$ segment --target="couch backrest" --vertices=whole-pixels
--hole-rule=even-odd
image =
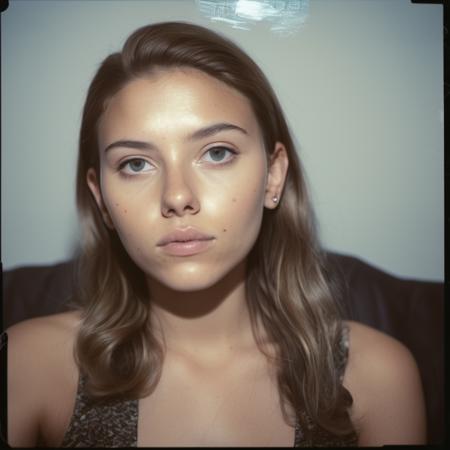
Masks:
[[[391,275],[355,257],[332,253],[328,253],[327,267],[328,275],[339,288],[340,294],[338,300],[342,306],[344,317],[366,324],[390,335],[402,342],[410,349],[418,364],[422,378],[427,410],[428,443],[444,443],[444,374],[443,339],[444,335],[443,316],[443,283],[437,283],[403,279]],[[73,260],[54,265],[22,267],[3,273],[3,323],[4,329],[24,319],[66,311],[75,286],[74,267]]]

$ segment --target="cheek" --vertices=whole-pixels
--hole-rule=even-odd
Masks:
[[[103,196],[105,204],[115,229],[128,252],[133,252],[132,248],[139,244],[138,241],[150,236],[148,229],[148,221],[146,217],[149,213],[148,207],[143,209],[142,200],[137,195],[133,195],[122,188],[117,190],[115,185],[109,186],[106,184],[103,190]],[[149,201],[147,206],[152,205]]]
[[[242,235],[250,236],[255,240],[259,232],[263,216],[264,202],[264,191],[256,187],[242,195],[236,196],[232,198],[233,210],[233,217],[236,219],[231,222],[231,227],[235,226]]]
[[[220,211],[216,210],[215,215],[222,218],[220,231],[224,237],[228,237],[232,238],[233,247],[240,252],[245,249],[249,251],[256,240],[261,226],[264,208],[265,188],[265,180],[263,171],[260,176],[245,176],[241,183],[237,183],[233,188],[228,191],[225,198],[220,204]]]
[[[104,202],[109,214],[116,229],[122,229],[122,222],[126,222],[129,217],[129,211],[133,208],[132,201],[132,197],[123,195],[121,194],[120,190],[116,189],[107,185],[105,185],[102,190]]]

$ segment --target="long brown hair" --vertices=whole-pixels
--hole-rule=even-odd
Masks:
[[[353,398],[341,383],[340,342],[343,330],[338,308],[325,275],[323,253],[317,238],[316,225],[301,164],[280,105],[267,79],[253,60],[231,41],[205,28],[187,23],[170,22],[150,25],[136,30],[126,41],[121,52],[112,54],[103,61],[90,86],[84,107],[80,132],[77,177],[77,202],[83,233],[79,270],[80,277],[78,299],[83,320],[76,341],[75,356],[81,372],[87,376],[89,393],[96,399],[115,397],[139,398],[149,394],[159,381],[165,349],[151,328],[149,301],[144,275],[127,254],[115,232],[106,227],[86,183],[86,173],[91,166],[99,173],[99,154],[97,140],[97,124],[109,101],[124,85],[134,79],[147,76],[156,70],[180,67],[190,67],[202,71],[241,92],[250,102],[262,132],[268,161],[277,141],[282,142],[288,152],[289,166],[285,186],[278,207],[273,210],[265,209],[260,234],[248,258],[247,301],[258,346],[264,351],[256,322],[262,323],[269,338],[276,343],[278,384],[285,416],[288,420],[285,406],[289,405],[304,425],[306,420],[301,411],[322,427],[338,434],[348,433],[352,426],[348,413]]]

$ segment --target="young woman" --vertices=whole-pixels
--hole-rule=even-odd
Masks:
[[[91,83],[84,108],[80,136],[77,181],[77,201],[84,232],[76,307],[72,312],[25,321],[8,329],[8,437],[11,446],[275,446],[418,444],[425,442],[424,404],[419,373],[410,352],[396,340],[361,324],[341,321],[335,297],[324,273],[323,254],[316,236],[314,217],[305,185],[303,172],[281,109],[267,80],[255,63],[232,42],[204,28],[186,23],[160,23],[138,29],[127,40],[121,52],[107,56]]]

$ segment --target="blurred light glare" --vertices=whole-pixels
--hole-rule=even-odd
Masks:
[[[276,9],[274,9],[272,5],[265,2],[261,2],[253,0],[238,0],[235,7],[235,14],[245,19],[251,19],[259,21],[265,18],[273,15],[277,13]]]
[[[280,35],[291,35],[297,32],[306,21],[309,9],[309,0],[203,0],[196,0],[197,5],[201,13],[212,21],[225,23],[234,28],[249,30],[257,23],[267,24],[271,32]]]

